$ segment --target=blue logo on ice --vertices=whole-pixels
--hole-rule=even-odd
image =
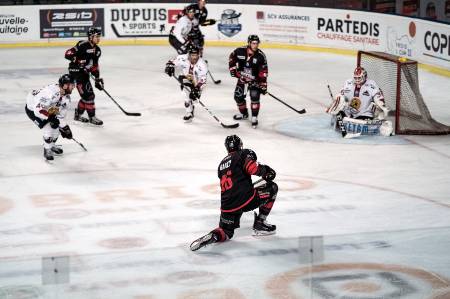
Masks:
[[[234,9],[225,9],[221,15],[221,19],[218,25],[218,30],[223,34],[228,37],[230,37],[234,36],[239,33],[242,29],[242,24],[239,24],[239,18],[241,15],[241,13],[237,13]]]

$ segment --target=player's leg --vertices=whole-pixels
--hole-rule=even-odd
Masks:
[[[260,92],[259,88],[251,86],[250,85],[249,90],[251,102],[251,108],[252,116],[251,120],[252,124],[253,127],[256,128],[258,124],[258,116],[260,108]]]
[[[236,120],[248,119],[248,111],[245,98],[246,98],[245,84],[238,81],[235,88],[234,94],[234,98],[238,107],[240,113],[233,116],[235,117],[232,117]]]
[[[82,79],[84,80],[77,81],[77,88],[80,94],[81,98],[78,104],[78,113],[82,114],[86,109],[86,111],[89,117],[89,122],[95,125],[102,125],[103,121],[96,117],[95,99],[95,95],[92,86],[88,77]]]
[[[169,35],[169,44],[176,50],[179,55],[188,53],[187,52],[187,49],[186,45],[182,43],[173,35]]]
[[[55,142],[56,142],[58,138],[60,133],[59,130],[59,124],[53,122],[49,122],[42,128],[44,144],[43,146],[44,148],[44,157],[48,160],[54,160],[53,154],[62,154],[63,152],[62,148],[58,147],[55,146]]]
[[[190,89],[194,87],[193,86],[191,82],[190,82],[186,79],[183,80],[183,85],[189,88],[185,88],[181,91],[184,101],[184,105],[186,110],[183,119],[186,122],[190,122],[193,120],[194,116],[194,105],[192,100],[190,97]]]
[[[278,187],[276,183],[272,182],[267,182],[266,184],[256,188],[257,192],[257,196],[260,202],[259,209],[259,214],[254,213],[255,218],[253,228],[256,235],[265,235],[274,234],[276,230],[276,225],[269,224],[266,220],[272,208],[277,196],[278,191]]]

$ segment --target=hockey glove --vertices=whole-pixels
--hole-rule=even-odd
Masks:
[[[170,61],[166,63],[165,69],[165,73],[170,77],[172,77],[174,75],[175,71],[175,64],[174,66],[173,62]]]
[[[72,139],[72,133],[70,127],[67,125],[61,128],[59,128],[59,130],[61,134],[62,137],[68,139]]]
[[[201,94],[200,90],[196,87],[193,87],[190,92],[189,97],[191,100],[195,101],[199,99],[201,95]]]
[[[95,78],[95,87],[100,90],[103,90],[104,88],[104,82],[102,78]]]
[[[265,169],[265,172],[262,176],[262,178],[268,182],[270,182],[274,180],[276,176],[276,172],[273,169],[266,165],[264,165]]]
[[[260,84],[259,87],[260,92],[264,95],[268,94],[267,93],[267,85],[265,84]]]
[[[203,26],[214,25],[216,22],[216,20],[212,19],[209,19],[205,20],[202,24],[201,22],[201,26]]]
[[[55,116],[57,115],[50,115],[48,118],[48,123],[49,123],[51,128],[55,129],[59,129],[58,128],[60,124],[60,122],[59,119]]]
[[[234,68],[230,68],[230,73],[231,77],[240,78],[241,76],[240,71],[239,73],[235,67]]]
[[[57,115],[59,112],[59,108],[57,107],[50,107],[47,112],[48,112],[48,115],[49,117]]]

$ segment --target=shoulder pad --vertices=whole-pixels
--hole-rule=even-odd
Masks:
[[[251,159],[252,160],[257,161],[257,156],[255,152],[253,150],[249,149],[243,149],[242,151],[242,155],[244,159],[247,158]]]

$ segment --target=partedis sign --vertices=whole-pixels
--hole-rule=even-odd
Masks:
[[[317,38],[322,39],[334,40],[352,43],[358,43],[375,45],[379,45],[380,25],[377,23],[351,19],[350,14],[347,14],[346,19],[332,18],[325,18],[319,17],[317,20]]]

